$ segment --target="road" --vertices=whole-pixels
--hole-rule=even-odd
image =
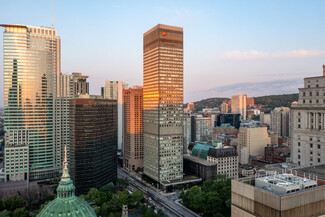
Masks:
[[[127,179],[129,180],[129,184],[138,189],[142,191],[146,196],[151,198],[154,203],[158,206],[158,208],[162,210],[166,216],[171,217],[176,217],[176,216],[180,217],[184,216],[185,217],[196,217],[200,216],[196,214],[181,206],[175,202],[175,201],[179,199],[176,193],[171,193],[167,194],[159,193],[149,187],[137,179],[136,175],[131,173],[129,173],[120,168],[118,168],[118,177],[121,178]]]

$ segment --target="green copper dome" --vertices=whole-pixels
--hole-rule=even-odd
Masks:
[[[76,196],[75,195],[75,188],[68,172],[66,156],[65,157],[65,161],[63,167],[63,172],[61,180],[57,188],[57,198],[46,205],[43,209],[36,217],[97,217],[94,211],[90,205],[84,200]]]

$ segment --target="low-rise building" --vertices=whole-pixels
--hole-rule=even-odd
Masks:
[[[282,216],[295,217],[318,216],[324,215],[325,211],[325,185],[319,185],[320,181],[315,178],[308,178],[286,173],[281,174],[268,172],[266,176],[249,177],[236,180],[232,180],[231,189],[231,217],[253,217],[257,216],[270,217],[278,217]]]

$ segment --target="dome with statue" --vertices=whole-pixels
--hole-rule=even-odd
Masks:
[[[38,217],[97,217],[97,216],[91,206],[84,200],[80,198],[75,195],[75,188],[69,174],[67,166],[66,147],[65,149],[65,161],[63,164],[63,172],[61,180],[57,188],[57,198],[47,204],[37,216]]]

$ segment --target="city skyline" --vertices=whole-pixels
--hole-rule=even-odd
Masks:
[[[322,42],[325,32],[320,27],[324,18],[321,11],[323,2],[314,0],[312,5],[301,1],[292,1],[279,4],[275,2],[263,2],[253,1],[249,3],[233,2],[207,2],[203,4],[190,2],[185,5],[168,1],[163,3],[143,1],[139,3],[127,2],[108,2],[98,1],[96,5],[79,2],[64,3],[59,1],[54,1],[54,26],[62,39],[62,73],[70,73],[79,71],[89,75],[90,89],[90,94],[99,94],[104,80],[121,80],[132,85],[142,85],[142,33],[148,28],[158,23],[184,27],[185,36],[184,41],[184,101],[188,102],[204,98],[222,96],[228,97],[242,92],[238,87],[256,87],[246,91],[248,95],[254,96],[279,93],[296,93],[298,88],[303,82],[304,77],[317,75],[319,66],[324,63],[322,59],[325,55],[325,46]],[[51,2],[35,1],[31,2],[11,1],[2,4],[6,9],[0,16],[1,23],[51,26]],[[108,40],[92,40],[94,31],[99,36],[105,36]],[[221,86],[229,87],[238,86],[231,92]],[[0,61],[0,72],[3,73],[3,61]],[[39,12],[34,16],[26,16],[32,12]],[[3,99],[1,94],[0,106],[3,107]],[[282,80],[280,90],[278,86],[278,80]],[[3,42],[0,42],[0,49],[3,49]],[[3,89],[3,76],[0,80]],[[3,59],[3,53],[0,53],[0,59]],[[0,40],[4,40],[2,34]],[[261,92],[257,89],[266,90]]]

